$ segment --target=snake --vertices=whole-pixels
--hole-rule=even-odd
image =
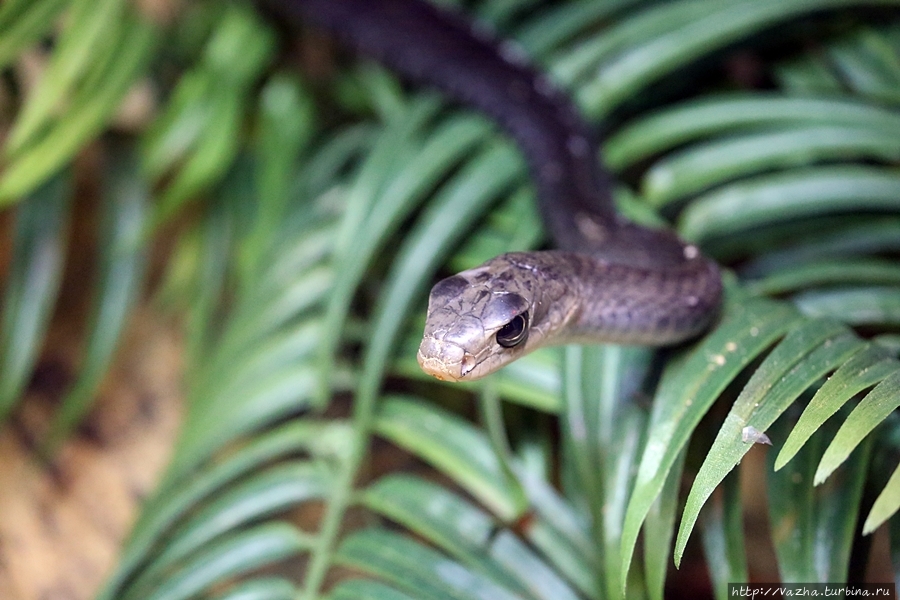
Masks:
[[[609,343],[660,346],[678,345],[698,336],[717,318],[722,296],[721,274],[715,262],[668,229],[647,227],[630,222],[616,212],[611,194],[616,180],[602,165],[600,137],[587,123],[569,96],[534,66],[520,44],[497,36],[489,27],[456,11],[421,0],[266,0],[267,8],[288,20],[323,27],[357,51],[373,57],[406,78],[438,88],[451,99],[484,113],[512,138],[524,155],[535,188],[540,216],[553,241],[553,249],[507,253],[436,283],[429,294],[424,334],[416,357],[424,372],[446,381],[471,381],[491,373],[539,347],[552,345]]]

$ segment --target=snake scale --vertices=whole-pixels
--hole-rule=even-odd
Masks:
[[[437,283],[430,294],[424,335],[417,356],[424,371],[446,381],[470,380],[485,376],[537,347],[551,344],[607,342],[652,345],[673,345],[699,335],[715,317],[721,298],[721,278],[716,264],[666,230],[650,229],[628,222],[616,214],[611,197],[612,180],[599,161],[599,142],[568,97],[530,64],[524,51],[514,42],[498,40],[487,28],[422,0],[267,0],[266,4],[283,18],[322,25],[355,49],[377,59],[408,78],[437,87],[453,99],[476,108],[495,120],[521,147],[536,186],[541,216],[558,250],[508,253]]]

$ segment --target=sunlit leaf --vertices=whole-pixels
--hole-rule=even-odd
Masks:
[[[6,144],[6,151],[13,156],[52,119],[53,113],[65,96],[73,94],[77,84],[88,76],[91,68],[104,60],[115,46],[126,5],[122,0],[74,0],[69,3],[66,25],[58,39],[57,51],[53,53],[53,58],[36,89],[20,112]]]
[[[26,48],[37,41],[52,26],[55,17],[64,7],[67,0],[9,0],[0,5],[0,64],[4,67]]]
[[[94,57],[92,78],[68,99],[66,115],[44,129],[11,157],[0,179],[0,204],[12,202],[44,182],[73,158],[78,151],[107,125],[129,88],[145,69],[158,43],[158,33],[154,26],[133,15],[126,14],[115,31],[114,44],[103,44],[103,57]]]

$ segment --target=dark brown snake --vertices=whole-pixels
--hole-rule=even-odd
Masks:
[[[265,4],[287,20],[299,19],[326,27],[355,48],[378,59],[405,76],[437,87],[453,98],[485,112],[510,134],[524,152],[537,188],[541,215],[560,250],[508,253],[437,283],[431,291],[424,335],[418,353],[419,365],[428,373],[445,380],[472,380],[488,374],[537,347],[554,344],[604,342],[669,346],[690,339],[708,328],[721,302],[721,278],[716,264],[668,231],[645,228],[626,221],[615,213],[611,198],[612,180],[599,162],[599,143],[568,97],[529,64],[523,50],[513,42],[498,41],[483,28],[421,0],[266,0]]]

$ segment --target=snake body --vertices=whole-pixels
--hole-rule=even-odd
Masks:
[[[525,154],[537,189],[541,216],[559,250],[506,254],[437,283],[430,293],[424,336],[417,356],[424,371],[444,380],[471,380],[485,375],[538,347],[551,344],[608,342],[653,345],[677,344],[701,333],[716,315],[721,295],[721,278],[716,264],[670,232],[638,226],[617,216],[611,199],[612,179],[599,162],[599,143],[568,97],[530,64],[523,50],[513,42],[499,40],[479,25],[421,0],[267,0],[267,4],[287,19],[299,19],[324,26],[358,50],[376,58],[407,77],[438,87],[451,97],[484,112],[509,133]]]

